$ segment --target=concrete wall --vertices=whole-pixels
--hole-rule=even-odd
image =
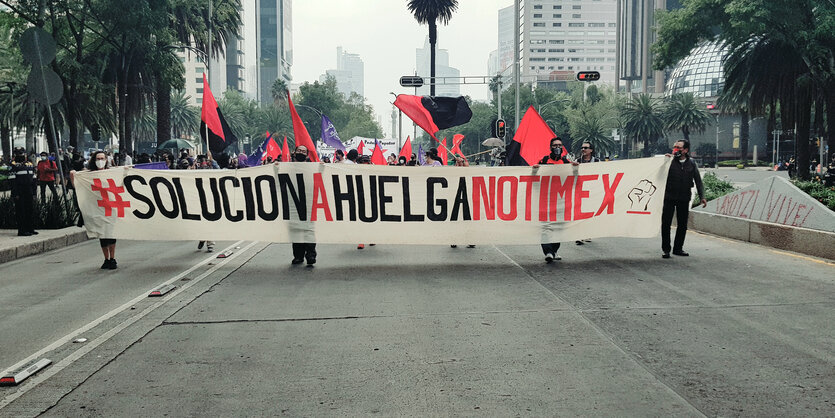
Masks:
[[[704,212],[690,211],[689,228],[695,230],[729,238],[745,241],[770,247],[835,260],[835,233],[804,228],[783,225]]]

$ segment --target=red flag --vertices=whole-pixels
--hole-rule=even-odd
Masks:
[[[440,158],[444,166],[448,165],[448,163],[447,140],[445,137],[442,142],[441,140],[441,145],[438,149],[438,155]]]
[[[441,97],[417,96],[401,94],[395,100],[394,105],[398,108],[436,140],[435,134],[440,130],[463,124],[469,122],[472,116],[472,112],[464,97]]]
[[[287,94],[289,107],[291,115],[296,147],[303,145],[307,148],[309,161],[319,162],[320,160],[316,151],[316,148],[306,128],[300,118],[295,108],[288,92]]]
[[[556,135],[531,105],[522,119],[511,143],[509,144],[507,154],[507,165],[535,165],[545,156],[550,154],[550,140],[556,136]],[[563,151],[563,155],[568,153],[564,146]]]
[[[222,114],[209,87],[208,82],[204,72],[203,77],[203,93],[201,113],[201,120],[200,133],[203,141],[208,142],[209,149],[213,154],[220,155],[227,147],[238,140],[231,131]]]
[[[465,136],[461,134],[455,134],[453,138],[453,145],[450,151],[453,155],[458,154],[462,156],[463,157],[464,155],[460,147],[460,145],[462,142]]]
[[[379,142],[375,141],[375,146],[371,156],[371,160],[372,164],[379,165],[387,165],[387,162],[384,156],[381,148]]]
[[[411,158],[412,148],[410,137],[407,136],[407,140],[406,142],[401,149],[399,155],[405,157],[408,162]]]
[[[361,138],[360,141],[360,142],[357,148],[358,155],[364,155],[364,142]]]
[[[273,137],[267,131],[267,135],[269,139],[267,145],[266,149],[262,158],[262,161],[268,157],[270,157],[274,162],[279,155],[281,151],[279,145],[275,141]]]
[[[284,140],[281,153],[281,161],[284,162],[289,162],[291,161],[290,157],[290,153],[286,136],[284,136]]]

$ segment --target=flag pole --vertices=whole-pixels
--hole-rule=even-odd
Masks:
[[[207,83],[211,91],[211,83],[210,62],[211,58],[212,38],[212,22],[213,4],[213,0],[209,0],[208,17],[208,45],[207,50],[205,54],[205,62],[207,78]],[[208,155],[209,147],[209,141],[208,124],[206,124],[206,153],[204,154]],[[206,93],[204,91],[204,96]]]

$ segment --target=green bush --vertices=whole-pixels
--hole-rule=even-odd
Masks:
[[[835,187],[827,187],[820,183],[812,181],[802,181],[792,180],[793,184],[800,189],[808,194],[813,198],[819,201],[831,210],[835,211]]]
[[[706,200],[710,201],[732,192],[737,189],[729,182],[718,178],[715,173],[711,172],[705,173],[702,178]],[[693,207],[699,204],[698,196],[694,196]]]
[[[719,167],[736,167],[741,164],[741,160],[724,160],[718,162]],[[761,167],[767,167],[771,166],[770,162],[759,160],[756,166]],[[748,160],[745,166],[754,166],[752,160]]]
[[[78,221],[79,213],[72,200],[65,201],[62,194],[59,196],[50,196],[50,198],[44,201],[36,199],[34,204],[35,220],[35,229],[59,229],[75,225]],[[0,229],[17,229],[14,204],[10,194],[0,196]]]

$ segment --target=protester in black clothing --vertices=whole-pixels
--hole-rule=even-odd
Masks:
[[[577,162],[582,164],[585,163],[589,163],[600,162],[600,159],[594,155],[594,146],[589,142],[583,142],[581,145],[581,154]],[[591,238],[587,238],[583,240],[575,240],[576,245],[583,245],[587,242],[591,242]]]
[[[13,161],[10,168],[11,194],[15,207],[15,211],[18,228],[18,236],[29,236],[38,234],[34,228],[34,208],[33,201],[35,193],[35,183],[34,178],[35,168],[33,164],[27,160],[25,152],[21,147],[14,151]]]
[[[551,151],[549,155],[544,156],[539,163],[532,167],[537,168],[542,164],[566,164],[579,165],[579,163],[573,161],[568,158],[567,152],[564,147],[561,138],[555,137],[550,140],[550,147]],[[545,257],[545,261],[550,264],[554,260],[559,260],[563,259],[557,253],[561,245],[558,241],[557,243],[550,243],[540,244]]]
[[[688,256],[689,254],[683,250],[687,226],[691,195],[691,189],[695,183],[702,206],[706,207],[707,203],[704,197],[704,187],[696,164],[689,156],[690,143],[686,140],[681,140],[674,143],[673,154],[673,159],[668,173],[662,213],[662,258],[670,258],[670,231],[674,210],[676,214],[677,226],[675,238],[672,248],[672,254],[680,256]]]
[[[316,263],[316,243],[303,242],[305,243],[292,243],[293,254],[292,265],[301,264],[306,259],[308,265],[312,265]],[[296,147],[293,156],[293,160],[296,162],[309,162],[310,160],[308,156],[308,150],[303,144]],[[349,151],[349,159],[351,154]]]

